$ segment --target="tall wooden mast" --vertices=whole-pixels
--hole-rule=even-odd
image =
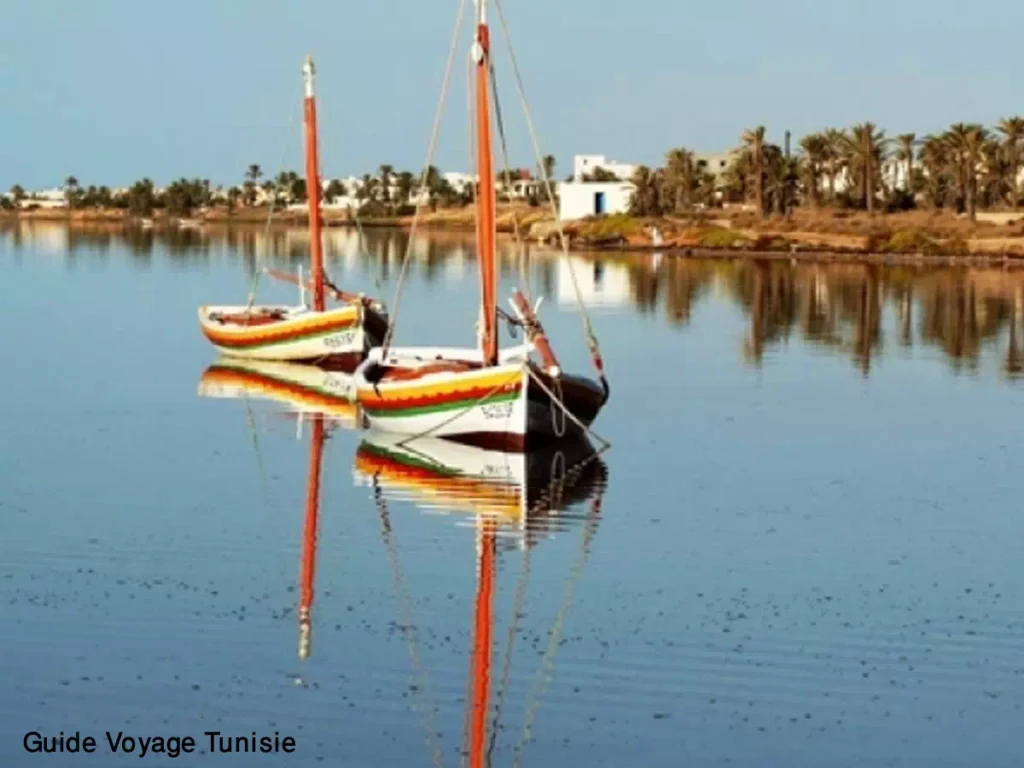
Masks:
[[[475,0],[477,15],[476,35],[472,51],[476,72],[476,111],[477,167],[479,176],[477,228],[478,257],[480,262],[481,292],[481,316],[480,343],[485,365],[496,365],[498,358],[495,248],[496,232],[495,214],[496,200],[490,113],[490,38],[486,15],[486,0]]]
[[[477,586],[474,615],[474,640],[472,660],[472,687],[469,744],[469,768],[482,768],[485,764],[486,725],[489,708],[491,648],[492,644],[492,616],[496,545],[494,521],[481,516],[478,520],[478,563]]]
[[[311,643],[311,610],[314,593],[315,556],[316,557],[322,454],[325,432],[323,415],[317,412],[313,417],[312,431],[307,482],[307,490],[300,571],[299,629],[299,659],[309,658]]]
[[[316,106],[314,92],[314,77],[315,69],[311,57],[307,56],[303,68],[305,88],[304,111],[305,143],[306,187],[308,201],[311,267],[314,309],[319,312],[325,310],[323,257],[321,231],[322,222],[321,218],[319,168],[317,136]]]

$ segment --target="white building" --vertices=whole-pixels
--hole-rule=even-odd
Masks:
[[[62,208],[67,206],[67,200],[64,188],[57,187],[34,192],[27,192],[25,197],[21,202],[21,207],[56,208]]]
[[[589,182],[573,181],[558,184],[559,215],[562,220],[573,220],[595,215],[614,214],[628,212],[636,187],[630,182],[617,181],[613,182]]]
[[[477,175],[461,172],[442,172],[442,176],[454,190],[460,194],[464,194],[468,190],[474,188],[477,181]]]
[[[581,181],[585,175],[593,173],[598,167],[615,174],[620,180],[629,181],[633,176],[637,166],[633,164],[623,163],[612,160],[603,155],[574,155],[573,177],[574,181]]]
[[[725,174],[728,169],[741,153],[741,150],[736,149],[718,153],[701,153],[695,155],[695,160],[698,167],[713,175],[717,178]]]

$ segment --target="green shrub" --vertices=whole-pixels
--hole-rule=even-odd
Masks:
[[[701,247],[710,248],[743,248],[751,246],[751,240],[741,233],[734,230],[721,228],[715,228],[703,232],[700,236],[699,242]]]
[[[619,237],[625,237],[642,234],[643,228],[643,222],[639,219],[624,213],[617,214],[597,216],[586,219],[581,231],[581,235],[587,238],[600,239]]]
[[[943,252],[942,246],[937,242],[924,233],[916,230],[901,230],[892,234],[883,247],[884,251],[891,253],[913,253],[936,254]]]

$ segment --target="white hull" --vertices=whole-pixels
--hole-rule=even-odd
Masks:
[[[531,375],[526,362],[530,347],[524,346],[504,351],[497,366],[465,371],[428,373],[414,379],[371,381],[368,374],[380,360],[380,349],[374,349],[355,372],[355,391],[368,425],[374,429],[401,434],[471,441],[482,445],[523,446],[528,438],[545,440],[578,437],[582,431],[563,409],[548,402],[530,400]],[[479,362],[479,349],[406,348],[391,350],[386,364],[410,370],[427,369],[441,361]]]
[[[427,374],[414,380],[370,382],[366,375],[369,366],[380,360],[380,349],[374,349],[355,373],[355,390],[367,423],[371,428],[406,435],[421,435],[438,438],[464,438],[476,435],[504,434],[520,440],[527,432],[526,386],[529,379],[523,363],[527,349],[509,351],[503,358],[506,364],[459,373],[443,372]],[[413,369],[424,368],[443,360],[475,361],[480,359],[480,351],[471,349],[404,348],[391,350],[387,363]]]
[[[361,308],[348,306],[337,309],[317,312],[304,307],[256,306],[251,311],[279,312],[284,318],[263,325],[247,326],[218,322],[215,317],[245,313],[251,309],[244,306],[204,306],[199,309],[199,320],[204,334],[220,353],[231,357],[254,360],[291,361],[316,360],[331,356],[364,354],[371,344],[363,327]]]

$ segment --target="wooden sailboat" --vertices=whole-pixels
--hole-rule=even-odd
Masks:
[[[306,147],[305,159],[309,212],[312,309],[304,301],[298,306],[267,305],[203,306],[197,311],[202,332],[222,353],[240,358],[310,362],[352,370],[361,362],[367,350],[381,343],[387,326],[387,320],[381,304],[363,296],[342,291],[329,284],[324,274],[316,113],[313,61],[307,56],[303,70],[305,85],[304,115]],[[342,304],[338,308],[327,309],[324,302],[328,294]],[[283,275],[284,279],[296,280],[293,276]],[[281,278],[281,273],[271,273]]]
[[[481,284],[480,330],[477,348],[391,348],[389,335],[382,347],[372,350],[356,372],[356,393],[369,424],[380,429],[405,434],[447,438],[483,447],[522,450],[531,444],[583,433],[607,401],[608,389],[594,339],[591,348],[601,382],[563,373],[527,298],[517,290],[511,300],[517,321],[523,328],[528,343],[499,351],[496,294],[496,198],[490,113],[491,85],[491,54],[486,0],[476,0],[476,29],[472,51],[475,63],[475,128],[478,179],[476,240]],[[541,359],[539,364],[530,358],[535,351]]]

